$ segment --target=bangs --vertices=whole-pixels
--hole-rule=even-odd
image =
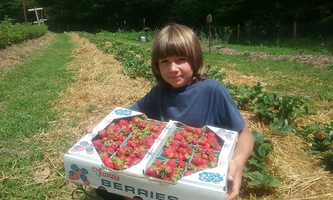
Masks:
[[[155,49],[156,57],[159,58],[165,58],[171,56],[180,56],[189,57],[189,52],[186,51],[189,49],[190,49],[187,41],[181,34],[173,33],[175,34],[171,34],[167,37],[168,36],[161,37]]]

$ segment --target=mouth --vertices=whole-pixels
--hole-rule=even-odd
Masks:
[[[168,78],[172,79],[178,79],[182,77],[180,76],[173,76]]]

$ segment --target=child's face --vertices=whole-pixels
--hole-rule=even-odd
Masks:
[[[162,78],[167,82],[174,88],[180,88],[187,85],[192,81],[193,73],[192,67],[190,65],[186,57],[174,56],[170,56],[170,57],[159,59],[159,67]]]

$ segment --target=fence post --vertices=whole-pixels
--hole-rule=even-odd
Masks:
[[[296,19],[293,24],[292,39],[293,46],[296,46],[297,34],[297,24]]]
[[[238,24],[237,27],[237,39],[236,43],[239,44],[240,32],[240,24]]]
[[[211,33],[211,25],[210,25],[212,22],[212,15],[210,14],[208,14],[206,18],[207,24],[208,22],[209,30],[209,37],[208,35],[209,41],[208,40],[209,44],[208,47],[209,45],[209,54],[210,52],[210,47]]]

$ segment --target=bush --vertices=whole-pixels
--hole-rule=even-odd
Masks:
[[[47,26],[43,24],[38,25],[28,24],[22,24],[16,23],[18,24],[13,24],[7,19],[3,20],[5,21],[0,22],[0,31],[1,29],[0,36],[0,49],[6,48],[8,46],[15,44],[20,43],[26,40],[31,39],[37,38],[47,33]]]

